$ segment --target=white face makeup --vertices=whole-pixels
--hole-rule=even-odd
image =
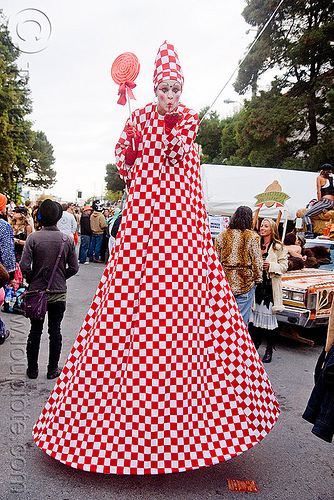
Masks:
[[[157,107],[159,114],[163,115],[168,112],[172,112],[176,110],[178,105],[182,90],[180,83],[172,80],[167,80],[160,83],[157,87],[155,91],[158,101]]]

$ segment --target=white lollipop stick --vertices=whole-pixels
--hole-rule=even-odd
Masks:
[[[130,97],[128,91],[128,90],[126,87],[127,97],[128,104],[129,110],[129,115],[131,121],[131,108]],[[135,142],[133,137],[132,139],[132,148],[134,152],[135,150]]]

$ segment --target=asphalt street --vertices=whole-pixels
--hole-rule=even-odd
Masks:
[[[224,463],[209,467],[183,473],[153,476],[128,476],[106,475],[80,471],[62,464],[42,452],[34,443],[31,430],[47,400],[55,382],[46,378],[48,343],[47,332],[43,334],[40,356],[40,373],[37,380],[29,380],[26,376],[25,345],[30,322],[22,316],[0,313],[12,335],[0,348],[0,402],[1,420],[0,447],[1,451],[0,484],[0,500],[39,500],[108,500],[217,500],[226,499],[287,500],[291,499],[314,500],[334,500],[334,463],[333,444],[327,443],[311,434],[311,425],[301,418],[313,386],[313,371],[322,347],[320,339],[314,348],[280,337],[271,363],[266,368],[280,404],[281,413],[277,423],[265,439],[247,452]],[[80,265],[79,273],[68,281],[68,292],[67,309],[62,328],[64,341],[61,361],[63,365],[73,344],[93,297],[104,267],[100,264]],[[260,493],[230,492],[226,479],[255,480]],[[259,353],[263,354],[264,346]]]

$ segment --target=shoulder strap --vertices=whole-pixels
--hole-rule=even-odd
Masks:
[[[53,269],[50,279],[48,283],[46,291],[47,291],[50,289],[54,276],[60,260],[61,256],[62,255],[66,239],[64,234],[62,237],[62,242],[58,256]]]

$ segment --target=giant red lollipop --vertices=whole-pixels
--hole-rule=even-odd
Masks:
[[[118,56],[113,63],[111,69],[111,74],[112,78],[119,86],[119,90],[118,94],[120,95],[118,103],[124,105],[127,101],[127,95],[129,99],[135,99],[133,94],[132,89],[136,86],[134,82],[139,73],[140,67],[139,61],[136,55],[130,52],[126,52]],[[129,104],[130,107],[130,101]]]
[[[118,103],[125,106],[128,96],[129,114],[131,119],[131,110],[130,99],[135,99],[132,90],[137,85],[133,82],[139,73],[140,67],[139,61],[136,55],[130,52],[126,52],[118,56],[113,63],[111,69],[111,74],[112,78],[119,86],[118,96],[119,95]],[[135,149],[134,139],[132,139],[132,148]]]
[[[114,81],[119,84],[129,81],[133,82],[139,74],[140,66],[139,61],[136,55],[130,52],[126,52],[117,57],[114,62],[111,69],[111,75]]]

